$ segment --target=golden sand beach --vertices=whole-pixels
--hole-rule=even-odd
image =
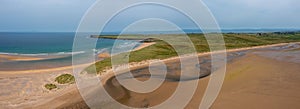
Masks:
[[[232,60],[228,61],[225,80],[221,92],[211,108],[214,109],[238,109],[243,108],[250,109],[257,108],[280,109],[289,107],[290,108],[299,108],[300,96],[299,97],[300,88],[298,88],[300,81],[299,67],[300,57],[299,43],[282,43],[284,44],[279,44],[230,50],[227,51],[229,56],[233,57]],[[21,96],[19,98],[24,99],[16,102],[10,94],[0,98],[7,99],[11,98],[11,102],[1,102],[1,105],[5,107],[40,108],[88,108],[81,97],[75,84],[62,89],[49,92],[45,92],[41,91],[38,96],[30,98]],[[179,81],[165,81],[160,87],[153,92],[144,94],[133,92],[123,88],[120,91],[120,86],[118,82],[114,81],[115,77],[112,73],[107,73],[100,77],[105,77],[102,82],[107,84],[103,85],[110,95],[122,104],[134,107],[149,107],[157,105],[161,103],[172,95]],[[198,108],[205,90],[207,84],[210,76],[199,78],[198,88],[192,99],[186,107],[186,109],[194,108]],[[33,81],[34,77],[39,79],[40,82],[51,74],[50,79],[60,73],[49,73],[25,74],[32,79],[28,81],[35,83],[39,81]],[[141,66],[133,65],[132,71],[139,75],[147,74],[147,62],[146,64]],[[8,75],[2,74],[1,81],[8,81],[6,87],[13,83],[12,79],[18,77],[23,77],[19,74],[13,75]],[[175,57],[170,59],[166,59],[164,62],[172,69],[178,65],[178,58]],[[209,53],[199,54],[199,60],[204,59],[209,59]],[[209,72],[209,66],[206,62],[203,66],[204,71]],[[195,78],[188,81],[180,81],[184,84],[188,85],[190,81],[195,81]],[[136,76],[136,79],[145,80],[148,78]],[[9,87],[13,89],[21,86]],[[176,72],[176,69],[170,71]],[[122,92],[126,90],[126,94]],[[5,79],[10,78],[9,81]],[[40,90],[38,87],[36,90]]]
[[[0,60],[3,59],[5,59],[13,61],[29,61],[38,60],[42,60],[45,58],[40,58],[28,56],[18,56],[6,55],[0,54]]]

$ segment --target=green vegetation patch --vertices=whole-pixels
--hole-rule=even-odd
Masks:
[[[56,82],[60,84],[71,84],[75,83],[75,79],[73,75],[69,74],[63,74],[55,78],[55,82]]]
[[[49,90],[56,89],[58,87],[54,84],[45,84],[44,87]]]
[[[273,44],[280,43],[295,42],[299,42],[300,40],[300,35],[299,33],[295,34],[280,34],[268,33],[267,35],[247,34],[242,34],[236,33],[238,34],[223,34],[226,48],[229,49],[248,47]],[[130,55],[123,53],[113,56],[114,58],[118,60],[117,64],[121,64],[127,61],[125,57],[129,57],[129,62],[140,62],[144,60],[159,59],[164,59],[176,56],[178,55],[174,48],[169,44],[166,42],[159,40],[155,40],[155,44],[140,50],[132,52],[130,52]],[[203,34],[187,34],[190,39],[194,45],[195,48],[198,53],[207,52],[209,52],[209,46],[205,37]],[[105,69],[107,68],[111,68],[111,58],[107,58],[103,60],[96,63],[85,69],[88,73],[99,73]],[[178,35],[154,35],[152,36],[150,35],[146,37],[144,36],[139,36],[142,37],[146,38],[165,37],[171,39],[176,36],[177,36],[178,39]],[[185,51],[184,50],[191,47],[189,47],[183,45],[187,42],[182,42],[183,44],[179,43],[176,43],[175,47],[179,47],[179,50]],[[125,39],[136,39],[137,36],[132,36],[129,35],[125,36],[121,36]],[[118,36],[100,36],[102,37],[97,37],[99,38],[103,37],[108,38],[115,38]],[[211,34],[209,35],[213,35],[215,34]]]

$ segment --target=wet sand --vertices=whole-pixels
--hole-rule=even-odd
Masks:
[[[300,108],[300,88],[297,86],[300,86],[300,69],[299,64],[300,57],[299,44],[276,44],[278,45],[273,45],[266,48],[263,47],[247,48],[239,52],[237,48],[227,55],[233,60],[228,60],[227,70],[225,80],[219,96],[211,108],[214,109],[237,109],[244,108],[251,109],[255,108],[270,109],[295,108]],[[156,106],[168,99],[174,92],[179,82],[188,85],[192,81],[196,81],[196,78],[185,81],[178,81],[174,77],[167,77],[166,81],[156,90],[150,93],[143,94],[130,91],[124,88],[112,77],[106,81],[104,86],[110,95],[119,102],[125,105],[138,108]],[[209,73],[209,62],[201,64],[201,70],[204,75],[199,77],[198,88],[192,99],[186,107],[187,109],[192,108],[198,108],[210,77],[205,75]],[[131,71],[137,80],[138,79],[142,81],[147,80],[147,76],[140,76],[148,74],[147,68],[140,69]],[[173,68],[178,68],[178,62],[174,61],[170,63],[167,63],[169,72],[173,73],[179,70]],[[200,62],[209,57],[203,57],[199,58]]]
[[[12,55],[8,55],[0,54],[0,63],[2,59],[2,61],[31,61],[42,60],[45,58],[40,58],[32,56],[22,56],[14,55],[16,56]]]
[[[92,64],[90,62],[89,64],[85,64],[74,66],[66,66],[54,68],[41,69],[29,70],[18,70],[0,71],[0,87],[2,88],[0,91],[0,108],[30,108],[34,107],[41,108],[53,108],[66,107],[73,103],[77,106],[83,106],[80,104],[77,104],[78,100],[82,100],[80,95],[75,85],[58,85],[59,89],[50,91],[44,88],[44,84],[53,83],[55,78],[61,74],[69,73],[70,75],[73,71],[73,67],[80,67],[84,68]],[[0,63],[2,59],[4,62],[11,61],[31,61],[48,59],[49,57],[23,56],[15,55],[0,55]],[[150,46],[149,44],[143,45],[143,43],[139,49]],[[55,102],[53,106],[49,106],[48,102]],[[69,99],[71,94],[74,99]],[[58,58],[56,57],[50,57],[53,58]],[[134,50],[139,50],[138,48]],[[84,101],[82,104],[85,104]]]
[[[268,46],[230,50],[228,54],[229,60],[228,60],[226,76],[221,92],[211,109],[237,109],[244,108],[248,109],[259,108],[265,109],[300,108],[300,88],[297,86],[300,86],[300,66],[300,50],[299,44],[295,43],[296,44],[280,44]],[[115,80],[115,76],[110,73],[107,73],[103,81],[105,88],[111,96],[119,102],[126,105],[134,107],[150,107],[160,104],[171,96],[180,82],[186,85],[193,81],[199,80],[198,83],[198,87],[192,99],[186,107],[187,109],[194,108],[198,108],[206,87],[209,80],[210,68],[210,58],[209,53],[199,54],[200,67],[202,73],[199,77],[191,78],[184,81],[178,81],[180,66],[178,69],[179,61],[175,58],[165,61],[169,71],[167,78],[159,88],[153,92],[144,94],[133,92],[128,90],[123,87]],[[32,102],[18,103],[8,99],[3,99],[1,96],[1,102],[3,107],[44,108],[88,108],[81,97],[75,85],[73,85],[64,89],[40,95],[38,99],[33,100]],[[148,67],[140,66],[140,67],[133,69],[132,72],[136,79],[143,81],[150,77],[149,74]],[[12,79],[6,81],[7,86],[13,82]],[[7,105],[7,102],[12,102],[16,105]],[[50,76],[46,72],[45,77]],[[29,76],[39,78],[40,76]],[[4,93],[0,94],[5,97]],[[128,79],[135,79],[133,78],[125,78]],[[199,67],[199,66],[191,66],[194,67]],[[5,79],[1,78],[0,81]],[[6,82],[1,82],[2,84]]]
[[[152,45],[156,43],[155,42],[152,42],[148,43],[143,43],[138,47],[133,50],[134,51],[140,50],[147,47]]]
[[[300,85],[300,73],[299,75],[300,68],[298,64],[300,61],[295,62],[300,56],[296,55],[300,53],[297,49],[299,48],[298,44],[278,44],[276,45],[268,46],[268,48],[260,47],[255,47],[240,49],[231,50],[228,54],[228,63],[225,81],[224,80],[224,85],[218,98],[211,108],[216,109],[233,109],[247,108],[251,109],[255,108],[274,109],[274,108],[281,109],[287,107],[295,108],[300,107],[298,103],[300,99],[299,93],[300,89],[296,87]],[[130,91],[124,88],[112,77],[106,81],[104,86],[110,95],[119,102],[125,105],[138,108],[156,106],[168,99],[174,92],[179,82],[180,82],[188,86],[191,81],[201,80],[198,83],[198,88],[192,99],[186,107],[187,109],[192,108],[198,108],[209,80],[210,62],[204,59],[211,59],[204,54],[199,59],[200,62],[204,62],[200,66],[203,75],[199,77],[190,79],[186,81],[178,81],[178,75],[174,75],[170,77],[166,77],[166,81],[156,90],[150,93],[143,94]],[[133,70],[132,73],[136,79],[143,81],[149,77],[148,68],[140,68],[137,70]],[[179,69],[178,61],[172,60],[170,63],[166,62],[169,71],[168,73],[176,74]],[[291,57],[290,61],[285,61],[279,59],[285,58],[285,56]],[[270,54],[274,54],[275,52],[281,55],[270,56]],[[252,105],[257,104],[259,105]]]
[[[25,74],[32,74],[41,73],[54,72],[58,72],[68,70],[72,70],[74,66],[75,67],[85,67],[89,65],[91,65],[91,63],[87,64],[85,64],[72,66],[68,66],[55,68],[43,69],[31,70],[15,71],[0,71],[0,76],[2,73],[2,75],[6,74],[4,75],[10,75]]]
[[[215,103],[213,104],[212,109],[241,109],[239,108],[248,109],[296,109],[300,108],[300,75],[299,71],[300,71],[299,60],[297,63],[292,61],[285,61],[277,60],[276,57],[268,57],[256,55],[254,51],[254,54],[250,54],[230,64],[227,69],[227,72],[223,87]],[[299,58],[299,56],[295,55],[293,56]],[[265,52],[267,54],[271,52]]]

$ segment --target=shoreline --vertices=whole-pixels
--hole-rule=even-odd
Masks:
[[[5,74],[11,75],[18,74],[28,74],[35,73],[48,72],[52,72],[66,70],[73,69],[73,67],[83,67],[91,65],[99,61],[94,61],[96,62],[90,63],[79,65],[73,66],[73,65],[61,67],[53,68],[43,69],[27,70],[18,70],[4,71],[0,71],[0,75]],[[136,51],[150,46],[156,43],[154,42],[150,43],[143,43],[139,46],[132,50],[132,51]],[[34,58],[28,57],[27,61],[35,61],[32,59],[36,59]],[[24,56],[12,56],[11,57],[15,58],[19,58]],[[9,55],[0,55],[0,57],[1,59],[1,56],[6,57],[6,56],[9,57],[11,56]],[[45,58],[36,58],[39,59],[43,60]]]
[[[249,47],[233,49],[225,50],[225,53],[234,52],[242,51],[246,50],[250,50],[266,48],[271,47],[282,46],[290,44],[300,44],[300,42],[292,42],[290,43],[282,43],[269,45],[257,46],[253,47]],[[155,59],[153,60],[145,60],[141,62],[137,62],[129,63],[129,69],[134,70],[148,66],[150,63],[151,62],[157,60]],[[115,75],[114,74],[112,71],[112,69],[107,69],[109,70],[105,70],[105,72],[98,73],[100,77],[105,75],[105,76],[106,79],[103,80],[109,80],[106,78],[112,78],[110,77]],[[211,54],[215,54],[224,52],[224,50],[220,51],[210,52],[199,53],[197,54],[198,58],[200,56],[205,56]],[[177,56],[174,56],[176,57],[171,57],[166,59],[160,60],[164,62],[170,61],[174,61],[179,59],[181,57]],[[187,57],[190,55],[185,55],[187,56],[183,56],[183,57]],[[106,75],[110,75],[110,76],[106,76]]]
[[[84,105],[81,96],[78,91],[76,85],[71,85],[66,87],[66,88],[61,90],[51,91],[48,93],[42,93],[41,100],[35,101],[36,104],[33,105],[29,102],[24,103],[20,104],[20,106],[35,107],[45,106],[45,107],[49,106],[49,103],[52,107],[61,106],[62,106],[59,101],[63,102],[63,106],[70,106],[74,104],[74,103],[79,104],[77,103]],[[262,48],[274,47],[278,46],[282,46],[290,44],[299,44],[300,42],[294,42],[292,43],[283,43],[268,45],[249,47],[235,49],[225,50],[228,52],[236,52],[246,50],[256,50]],[[163,87],[158,90],[164,92],[161,94],[171,94],[173,93],[168,93],[176,86],[174,82],[166,82]],[[198,87],[202,87],[198,90],[200,92],[195,96],[200,98],[201,94],[202,88],[204,89],[205,82],[208,81],[209,77],[204,77],[206,78],[201,78],[199,84],[202,84]],[[112,73],[108,72],[99,76],[104,79],[101,80],[104,82],[110,81],[109,80],[114,77],[114,73]],[[147,63],[143,62],[145,64],[135,64],[135,66],[131,66],[129,67],[133,69],[131,70],[135,70],[141,67],[146,66],[147,66]],[[215,52],[198,53],[198,56],[203,56],[208,55],[212,53],[218,53],[223,51],[218,51],[216,52]],[[180,57],[176,56],[178,57],[173,57],[162,60],[163,61],[172,61],[177,59]],[[241,68],[236,68],[231,62],[228,64],[232,66],[228,68],[237,69],[243,69]],[[20,76],[17,74],[22,74],[21,72],[19,73],[11,73],[13,74],[8,76]],[[41,73],[35,72],[39,74],[46,75],[51,74],[51,72],[45,73]],[[130,93],[135,97],[135,96],[139,97],[141,95],[137,95],[134,93]],[[70,95],[74,96],[77,99],[70,99]],[[150,99],[148,100],[154,101],[160,99],[158,98],[156,99]],[[247,60],[248,54],[247,57],[242,57],[242,59]],[[148,97],[155,96],[150,94],[149,94]],[[140,98],[131,98],[129,98],[135,100]],[[39,77],[34,74],[32,77]],[[235,62],[241,60],[239,59],[233,62],[235,63]],[[141,102],[144,99],[140,99]],[[135,103],[139,105],[139,102]],[[151,102],[151,105],[153,105],[153,102]],[[233,86],[235,85],[231,86],[229,87],[235,87]],[[169,88],[167,87],[171,87],[171,89]],[[159,95],[159,93],[155,93],[157,94]],[[162,97],[163,99],[163,96],[158,96]],[[236,64],[239,65],[241,64]],[[250,78],[249,81],[251,80]],[[229,95],[231,94],[226,94]],[[156,101],[159,102],[161,101]]]
[[[86,64],[78,65],[72,66],[74,65],[68,66],[55,68],[43,69],[30,70],[16,71],[0,71],[0,75],[10,75],[25,74],[30,74],[41,73],[54,72],[68,70],[72,70],[74,66],[75,67],[82,67],[87,66],[92,64],[90,63]]]
[[[291,63],[277,60],[271,57],[266,57],[255,55],[255,52],[260,52],[269,53],[270,51],[260,51],[260,49],[272,47],[282,46],[286,46],[290,44],[299,44],[300,42],[296,42],[294,43],[284,43],[268,45],[253,47],[249,47],[229,50],[226,52],[237,52],[245,50],[252,50],[254,51],[247,52],[246,55],[232,62],[228,62],[228,69],[226,70],[226,74],[224,82],[224,87],[222,87],[222,90],[216,101],[212,107],[222,107],[227,109],[231,109],[230,106],[235,104],[237,100],[241,104],[248,104],[253,102],[257,102],[262,105],[265,104],[254,98],[252,102],[246,101],[250,99],[249,98],[254,97],[263,99],[266,95],[259,93],[265,93],[266,86],[263,84],[257,83],[257,81],[264,83],[269,80],[264,79],[271,79],[272,83],[269,90],[268,94],[272,94],[267,97],[272,100],[266,104],[270,104],[283,102],[286,104],[287,102],[282,101],[283,97],[287,101],[295,98],[291,97],[284,97],[285,93],[280,93],[271,90],[282,90],[278,87],[286,83],[284,82],[278,83],[278,75],[274,75],[274,71],[282,70],[286,72],[286,70],[283,70],[286,66],[283,65],[292,65],[290,71],[298,71],[299,68],[297,63]],[[100,77],[105,88],[112,97],[117,97],[113,99],[115,99],[120,103],[137,108],[145,106],[153,106],[159,104],[169,97],[172,96],[173,90],[176,90],[177,85],[179,82],[170,81],[166,81],[157,89],[153,92],[145,94],[140,94],[123,89],[117,82],[113,82],[116,75],[112,72],[108,72]],[[209,81],[209,76],[207,77],[199,78],[198,87],[194,96],[191,101],[187,106],[187,108],[195,108],[200,102],[205,90],[204,90],[206,86]],[[283,47],[280,49],[272,49],[271,51],[279,52],[280,53],[285,52],[287,48]],[[281,89],[289,92],[288,95],[291,96],[299,91],[296,90]],[[170,58],[162,60],[165,61],[172,61],[179,58],[178,57]],[[194,80],[190,80],[188,81],[182,81],[181,84],[189,85],[189,81],[196,81]],[[288,80],[294,72],[287,72],[291,75],[283,77]],[[134,78],[127,78],[132,79],[144,80],[144,77],[138,77]],[[295,78],[289,82],[296,83],[300,80]],[[197,56],[204,56],[212,53],[201,53]],[[249,95],[248,91],[252,91],[257,92],[249,96],[244,95]],[[276,66],[276,70],[271,69],[267,69],[263,66],[266,66],[267,68]],[[139,70],[139,68],[134,68],[130,70],[133,71]],[[239,99],[244,96],[245,96],[248,99]],[[292,105],[298,106],[295,101]],[[141,67],[146,65],[139,65],[135,67]],[[85,102],[80,99],[78,103]],[[282,97],[276,97],[279,93]],[[283,73],[279,73],[283,76],[286,75]],[[248,88],[243,86],[253,86]],[[230,99],[230,101],[226,101],[226,99]],[[123,102],[127,100],[131,102]],[[246,80],[248,82],[241,82]],[[297,86],[296,84],[291,86]],[[256,90],[257,88],[262,90]],[[95,92],[90,94],[96,94]],[[268,105],[264,107],[272,106]],[[258,68],[258,70],[254,69]],[[132,68],[133,66],[129,67]],[[119,89],[122,88],[123,90]],[[122,92],[125,91],[126,93]]]
[[[31,56],[22,56],[14,55],[4,54],[0,54],[0,59],[2,59],[12,61],[32,61],[43,60],[46,58],[42,58]]]
[[[37,73],[46,72],[59,71],[72,69],[74,67],[82,67],[91,65],[94,63],[98,62],[99,61],[94,61],[96,62],[84,64],[75,66],[69,65],[71,66],[67,66],[55,68],[44,69],[28,70],[18,71],[20,70],[13,71],[15,70],[9,71],[0,71],[0,75],[6,74],[10,75],[19,74],[26,74]],[[289,44],[293,44],[293,43],[297,44],[300,43],[300,42],[292,42],[288,43],[283,43],[267,45],[258,46],[248,47],[240,48],[230,49],[226,49],[225,52],[231,52],[247,50],[263,48],[270,47],[279,46]],[[136,67],[138,68],[149,64],[152,60],[145,60],[141,62],[137,62],[129,63],[131,65],[128,67]],[[156,43],[143,43],[143,44],[133,50],[134,51],[136,51],[150,46]],[[205,52],[201,53],[197,53],[197,56],[210,55],[208,54],[216,53],[220,53],[225,51],[223,49],[223,51]],[[180,58],[177,56],[173,57],[172,57],[165,59],[161,60],[163,61],[170,61],[175,60]],[[153,59],[155,60],[157,59]],[[109,70],[111,70],[110,68]],[[188,54],[187,55],[188,57]]]
[[[264,48],[280,46],[291,44],[300,44],[300,42],[292,42],[288,43],[282,43],[267,45],[255,46],[251,47],[237,48],[231,49],[227,49],[219,51],[207,52],[197,53],[198,58],[199,56],[203,56],[212,54],[216,54],[225,52],[226,53],[242,51],[247,50],[261,49]],[[158,60],[159,59],[155,59],[151,60],[146,60],[139,62],[134,62],[128,63],[129,65],[129,69],[134,69],[132,70],[147,66],[148,65],[152,62],[156,60]],[[181,57],[177,56],[174,56],[176,57],[165,58],[167,59],[165,59],[160,60],[164,62],[168,61],[172,61],[177,60]],[[99,74],[100,76],[105,75],[113,71],[111,70],[113,69],[106,69],[100,73]],[[182,57],[186,57],[185,58],[190,56],[190,54],[187,54],[182,56]]]
[[[289,80],[296,71],[299,71],[298,63],[295,63],[287,61],[280,61],[273,57],[266,56],[254,54],[257,52],[262,52],[266,54],[273,52],[284,53],[289,54],[285,51],[291,49],[287,47],[290,44],[300,44],[300,42],[294,42],[292,43],[283,43],[268,45],[252,47],[248,47],[235,49],[231,49],[226,51],[228,53],[240,52],[246,50],[251,50],[242,57],[232,61],[227,62],[228,67],[226,71],[226,75],[224,79],[224,85],[221,92],[216,101],[211,107],[222,107],[228,109],[232,109],[231,105],[236,105],[237,101],[241,104],[240,108],[245,105],[254,102],[263,105],[265,102],[260,102],[257,99],[252,99],[254,95],[257,98],[262,99],[267,96],[270,101],[265,104],[282,103],[286,105],[290,102],[283,102],[294,99],[293,94],[297,94],[300,89],[295,90],[283,89],[279,88],[278,86],[286,85],[294,87],[298,85],[294,84],[287,84],[281,80],[278,80],[278,74],[280,74],[279,78],[281,79],[284,78]],[[179,81],[170,81],[166,80],[159,88],[154,91],[150,93],[144,94],[140,94],[122,87],[119,82],[114,82],[117,75],[121,75],[126,73],[121,70],[120,73],[116,74],[112,71],[108,71],[102,75],[100,75],[101,81],[104,87],[109,95],[122,104],[136,108],[147,106],[154,106],[159,104],[165,100],[172,96],[173,90],[176,90],[177,85]],[[181,85],[182,84],[189,85],[189,82],[199,80],[198,85],[199,88],[197,89],[195,94],[190,102],[185,108],[195,108],[200,102],[205,90],[204,90],[206,86],[209,81],[210,76],[206,76],[193,80],[193,79],[186,81],[180,81]],[[131,72],[137,71],[143,75],[146,71],[139,71],[148,66],[146,62],[128,66]],[[171,61],[176,62],[179,56],[161,60],[167,64]],[[131,78],[125,78],[128,79],[137,79],[142,81],[147,80],[148,77],[138,76]],[[198,56],[205,56],[210,54],[219,53],[225,51],[217,51],[215,52],[199,53]],[[293,78],[288,83],[299,83],[299,79]],[[269,48],[273,47],[281,47],[278,49],[272,49],[264,51],[260,49]],[[278,90],[283,90],[291,93],[286,94],[278,92]],[[285,64],[286,65],[290,65],[288,70],[282,70],[286,68]],[[292,105],[299,106],[296,100]],[[266,82],[271,84],[271,86],[264,86]],[[286,73],[290,74],[285,76],[285,73],[279,73],[281,70]],[[249,96],[249,91],[255,92]],[[239,99],[244,96],[249,99]],[[265,107],[269,107],[272,105],[267,105]],[[271,95],[265,95],[264,93],[270,94]],[[262,90],[266,88],[270,90]],[[230,101],[226,101],[226,99],[230,99]],[[249,100],[254,100],[251,102],[247,101]],[[286,98],[285,95],[290,95]],[[242,82],[246,80],[248,82]],[[273,81],[271,83],[267,81]],[[90,94],[96,94],[95,92]],[[283,99],[289,99],[287,100],[281,100]],[[285,55],[280,56],[284,57]],[[297,100],[300,101],[300,98]],[[298,49],[298,53],[300,52]],[[298,55],[294,55],[295,57]],[[248,86],[250,87],[243,87]],[[282,95],[278,96],[275,95]]]
[[[143,43],[139,46],[132,50],[133,51],[137,51],[150,46],[156,44],[155,42],[151,42],[149,43]]]

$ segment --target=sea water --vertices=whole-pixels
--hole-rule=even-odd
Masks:
[[[28,32],[24,33],[20,32],[6,32],[4,33],[0,33],[0,54],[16,56],[22,56],[41,57],[46,59],[41,60],[29,61],[0,61],[0,70],[4,71],[13,70],[27,70],[38,69],[53,68],[67,66],[72,65],[72,54],[76,54],[81,55],[85,51],[72,51],[74,38],[76,33],[62,33],[64,32],[56,33],[52,32],[50,33],[46,33]],[[113,47],[116,40],[112,39],[102,39],[98,40],[95,48],[91,49],[97,54],[104,52],[110,52],[111,48]],[[118,40],[118,48],[126,47],[131,46],[136,46],[140,45],[139,40]],[[84,37],[89,38],[93,34],[86,33]],[[122,52],[127,52],[125,51],[119,51]]]

